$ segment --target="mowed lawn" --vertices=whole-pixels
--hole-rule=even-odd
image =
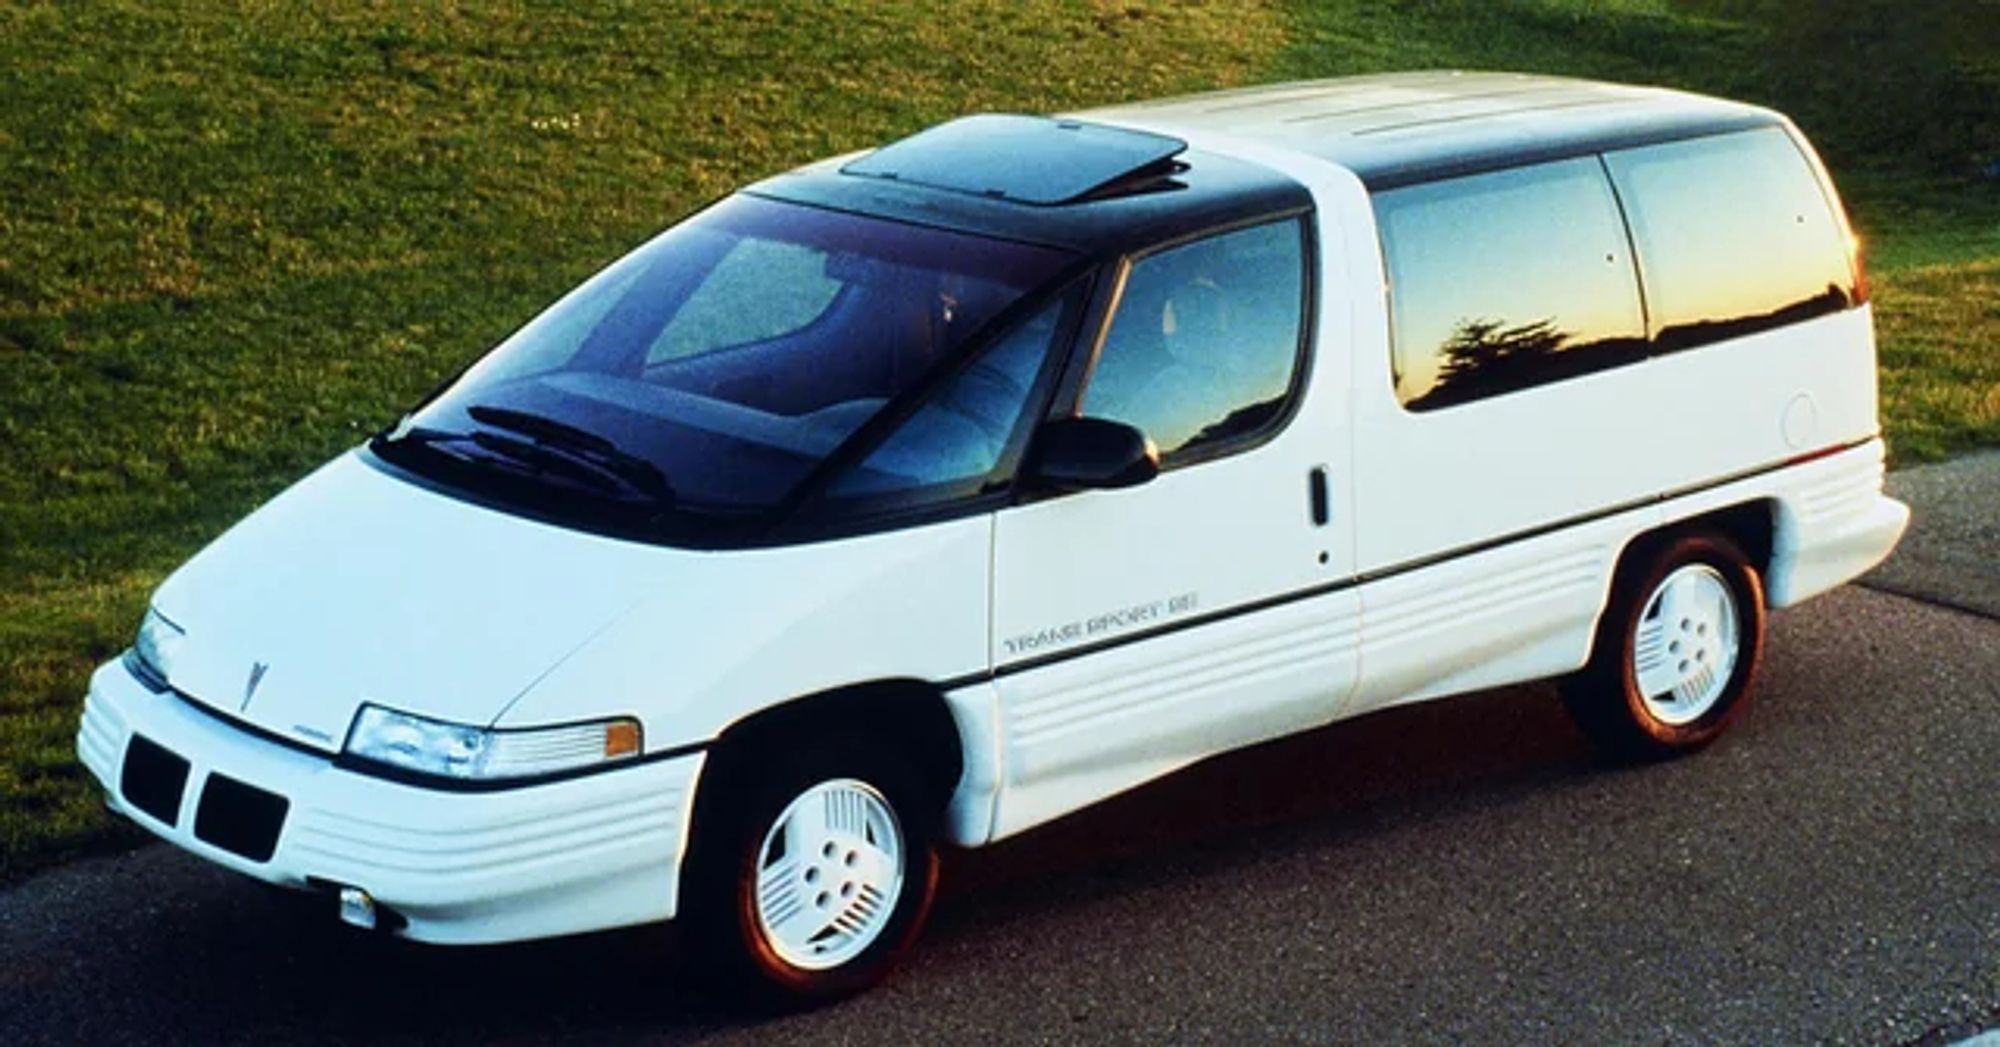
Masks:
[[[1790,111],[1823,146],[1873,253],[1888,429],[1899,462],[2000,442],[2000,16],[1988,0],[1779,2],[1775,0],[1312,3],[893,2],[802,4],[352,5],[21,3],[0,7],[0,556],[0,882],[76,852],[135,839],[104,814],[71,745],[88,671],[126,645],[149,591],[174,565],[263,499],[366,434],[574,282],[678,216],[747,179],[978,109],[1045,111],[1236,83],[1430,66],[1531,69],[1671,84],[1769,103]]]

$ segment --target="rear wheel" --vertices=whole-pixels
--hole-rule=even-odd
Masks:
[[[718,974],[764,1001],[793,1006],[824,1003],[862,990],[881,980],[917,936],[934,894],[937,866],[932,840],[934,813],[919,778],[899,762],[852,739],[802,739],[797,751],[762,751],[754,758],[723,759],[701,787],[704,794],[681,912],[695,936],[697,971]]]
[[[1698,749],[1716,739],[1740,714],[1749,697],[1763,645],[1765,622],[1762,582],[1737,545],[1717,533],[1695,533],[1636,551],[1623,566],[1598,634],[1589,666],[1562,686],[1563,699],[1577,723],[1599,748],[1621,758],[1658,759]]]

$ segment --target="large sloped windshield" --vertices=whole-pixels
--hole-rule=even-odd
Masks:
[[[781,504],[814,469],[896,398],[943,370],[1012,305],[1058,276],[1074,258],[1065,252],[739,195],[671,229],[594,277],[521,329],[374,445],[378,453],[407,468],[565,504],[607,503],[719,516],[755,515]]]

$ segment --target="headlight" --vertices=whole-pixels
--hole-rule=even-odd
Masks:
[[[143,617],[127,660],[127,666],[144,684],[158,692],[167,688],[173,661],[185,635],[182,629],[149,607]]]
[[[344,755],[416,774],[465,781],[489,781],[542,776],[635,758],[642,748],[638,721],[622,718],[548,728],[492,729],[439,721],[374,705],[364,705],[352,724],[343,750]]]

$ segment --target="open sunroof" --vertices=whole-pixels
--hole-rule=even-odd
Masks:
[[[959,118],[890,144],[842,167],[845,174],[888,179],[940,189],[994,197],[1042,206],[1078,201],[1123,180],[1151,172],[1172,173],[1173,158],[1188,148],[1184,141],[1172,137],[1075,121],[1023,115],[985,114]]]

